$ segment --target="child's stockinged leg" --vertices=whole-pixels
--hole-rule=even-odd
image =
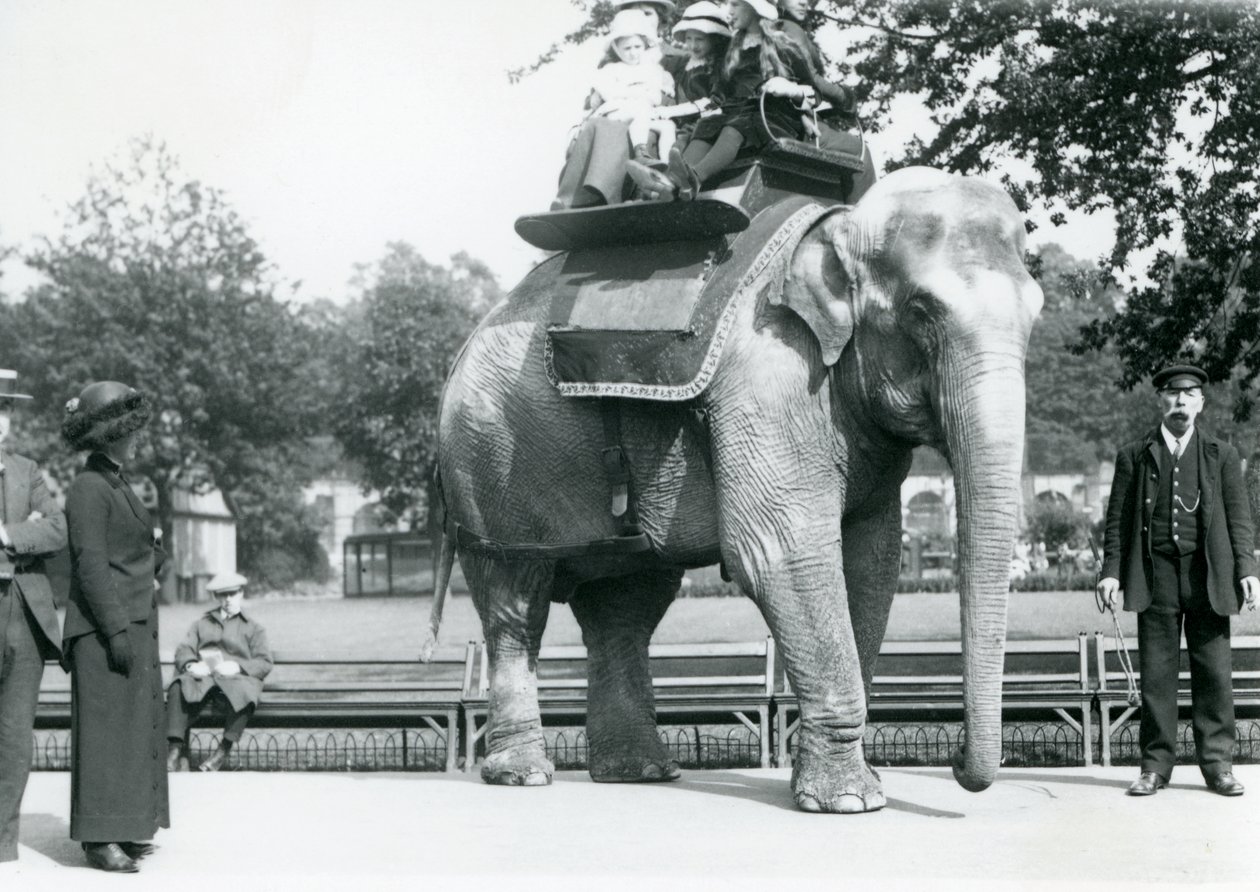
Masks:
[[[710,150],[699,161],[690,162],[697,176],[702,182],[729,166],[735,159],[745,140],[736,128],[724,127]]]
[[[657,157],[661,159],[668,158],[671,150],[676,140],[676,127],[673,121],[666,119],[662,119],[652,122],[651,128],[658,136]]]
[[[714,147],[711,142],[693,139],[688,142],[683,151],[683,159],[689,164],[693,165],[701,159]]]
[[[641,161],[650,160],[651,156],[647,145],[651,134],[651,128],[650,121],[642,117],[635,117],[627,122],[628,135],[632,146],[635,160]]]
[[[632,157],[626,162],[626,171],[638,190],[640,198],[653,200],[668,197],[673,185],[664,173],[664,164],[648,149],[648,142],[653,130],[653,123],[645,118],[637,118],[628,124],[628,131],[633,147]],[[658,132],[658,139],[663,137]]]

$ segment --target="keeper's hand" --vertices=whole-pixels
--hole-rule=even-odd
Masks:
[[[1253,576],[1243,577],[1241,581],[1244,594],[1244,602],[1248,610],[1255,610],[1257,605],[1257,597],[1260,596],[1260,578]]]
[[[1100,599],[1108,609],[1114,610],[1119,604],[1120,583],[1118,579],[1111,577],[1105,577],[1100,579],[1096,586],[1096,592]]]

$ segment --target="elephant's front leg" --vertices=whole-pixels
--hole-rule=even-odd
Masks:
[[[637,782],[671,780],[680,776],[679,768],[658,736],[648,652],[651,635],[678,591],[683,571],[672,569],[641,573],[634,576],[589,583],[577,590],[570,604],[579,622],[588,654],[587,732],[590,776],[597,782]]]
[[[536,668],[538,653],[549,610],[554,565],[537,562],[497,562],[482,558],[462,559],[482,625],[488,652],[490,683],[485,760],[481,769],[482,780],[492,784],[533,786],[550,784],[555,767],[546,755],[538,699]]]
[[[843,526],[843,563],[849,610],[861,667],[864,690],[867,700],[878,654],[884,639],[899,576],[901,553],[901,512],[899,491],[894,491],[889,496],[881,498],[859,514],[845,518]]]
[[[843,585],[838,520],[833,520],[836,528],[828,538],[819,530],[812,539],[789,535],[787,531],[751,533],[737,549],[740,580],[756,599],[775,638],[799,704],[800,718],[792,780],[793,795],[800,809],[817,812],[863,812],[881,809],[886,803],[881,784],[866,763],[863,751],[866,712],[860,665]]]

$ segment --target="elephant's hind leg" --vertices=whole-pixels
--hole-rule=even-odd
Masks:
[[[576,592],[570,604],[581,627],[588,654],[588,687],[587,732],[590,776],[597,782],[645,782],[677,779],[681,771],[658,736],[648,653],[650,637],[678,591],[683,571],[670,569],[642,573],[634,576],[586,584]]]
[[[554,565],[540,562],[498,562],[482,558],[462,558],[482,623],[488,654],[490,678],[486,755],[480,777],[489,784],[534,786],[550,784],[555,767],[546,755],[538,701],[536,669],[538,653],[549,610]]]

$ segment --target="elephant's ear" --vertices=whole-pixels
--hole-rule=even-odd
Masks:
[[[771,289],[769,303],[787,307],[804,320],[820,344],[824,365],[834,365],[853,334],[853,280],[837,253],[837,245],[844,244],[842,231],[848,224],[848,214],[838,213],[827,217],[813,228],[801,241],[795,250],[781,289]]]

